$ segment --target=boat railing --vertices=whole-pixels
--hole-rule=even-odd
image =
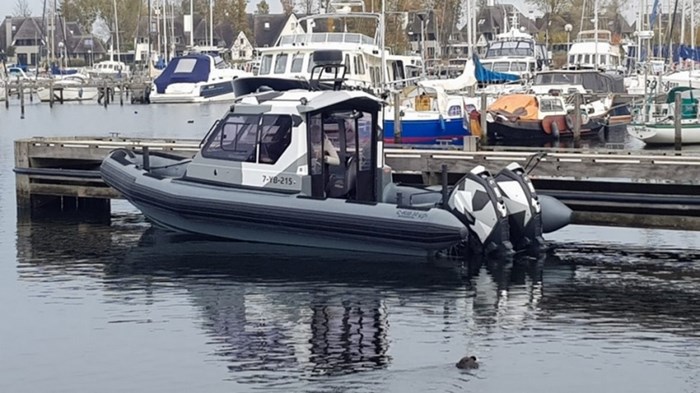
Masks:
[[[345,43],[350,44],[373,45],[377,45],[374,39],[359,33],[339,33],[333,32],[329,33],[323,32],[315,32],[317,33],[294,34],[280,36],[276,46],[307,46],[311,44],[320,44],[324,43],[337,44]]]
[[[610,31],[606,30],[588,30],[579,32],[577,38],[576,42],[591,42],[600,41],[598,42],[605,41],[610,42],[612,39],[612,35]]]

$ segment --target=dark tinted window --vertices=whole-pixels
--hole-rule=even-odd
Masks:
[[[290,116],[283,116],[267,115],[263,117],[260,133],[260,157],[259,162],[262,163],[274,164],[291,143],[292,129],[292,120]]]

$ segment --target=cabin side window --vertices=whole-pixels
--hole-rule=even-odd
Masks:
[[[270,74],[271,70],[272,60],[273,55],[264,55],[261,60],[259,75],[265,75]]]
[[[292,134],[292,120],[290,116],[265,115],[263,117],[260,132],[260,147],[259,162],[267,164],[275,164],[280,157],[289,146],[291,142]]]
[[[258,125],[260,117],[256,115],[232,115],[225,119],[203,148],[202,155],[207,158],[212,158],[243,162],[255,162],[256,158],[257,137]]]
[[[271,164],[275,164],[291,143],[293,122],[291,116],[279,115],[232,115],[225,119],[208,140],[202,150],[202,156],[206,158],[222,159],[232,161]]]
[[[278,54],[275,62],[275,66],[274,73],[277,74],[281,74],[285,72],[288,58],[288,54]]]
[[[293,73],[299,73],[302,71],[304,56],[303,54],[295,54],[292,59],[290,72]]]

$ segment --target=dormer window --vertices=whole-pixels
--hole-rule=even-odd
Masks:
[[[270,24],[269,22],[265,22],[264,24],[264,28],[265,30],[269,30],[270,28]]]

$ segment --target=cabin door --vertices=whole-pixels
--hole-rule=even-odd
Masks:
[[[362,201],[376,201],[375,193],[376,137],[373,126],[376,115],[360,112],[346,110],[315,115],[309,118],[309,131],[308,136],[309,142],[310,169],[312,196],[318,198],[328,197]]]

